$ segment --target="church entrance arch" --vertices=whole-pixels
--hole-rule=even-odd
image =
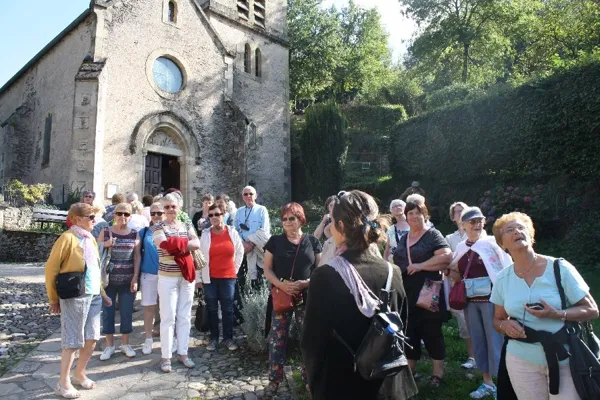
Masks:
[[[153,195],[154,196],[170,188],[182,189],[181,184],[181,175],[182,169],[180,160],[185,154],[182,148],[182,144],[178,143],[176,135],[170,134],[168,130],[162,129],[157,129],[148,139],[145,148],[144,193]]]

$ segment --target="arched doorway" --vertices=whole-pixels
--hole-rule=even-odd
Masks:
[[[172,188],[182,189],[182,160],[185,154],[184,149],[184,144],[179,140],[180,136],[176,134],[173,130],[166,127],[162,127],[155,130],[148,139],[144,148],[145,159],[144,176],[144,194],[156,195],[167,189]]]

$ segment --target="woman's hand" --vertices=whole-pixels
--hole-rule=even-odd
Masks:
[[[103,305],[107,307],[111,307],[112,305],[112,299],[108,296],[105,294],[101,294],[102,299],[103,303]]]
[[[104,248],[108,248],[112,247],[116,240],[116,238],[109,238],[103,242],[104,244]]]
[[[296,282],[298,285],[301,291],[308,289],[310,280],[301,280]]]
[[[49,307],[49,312],[53,314],[60,314],[60,304],[58,303],[54,304],[50,304]]]
[[[137,291],[138,285],[138,280],[137,282],[138,277],[136,276],[134,276],[131,282],[130,286],[130,290],[133,294],[134,293]]]
[[[415,264],[411,264],[407,269],[408,275],[412,275],[418,272],[421,272],[423,269],[422,265],[419,263]]]
[[[541,298],[540,303],[544,305],[544,309],[540,310],[533,309],[529,307],[524,306],[527,312],[539,318],[561,319],[563,312],[556,309],[550,305]]]
[[[328,220],[329,220],[330,216],[329,214],[325,214],[322,219],[321,223],[324,225],[327,224]]]
[[[508,336],[515,339],[520,338],[526,338],[525,332],[523,327],[516,321],[512,320],[505,320],[501,322],[501,330]]]
[[[196,288],[202,288],[203,286],[203,282],[199,281],[197,281],[195,285]]]
[[[298,295],[301,291],[301,290],[297,282],[279,282],[278,288],[288,294],[292,296],[294,296]]]

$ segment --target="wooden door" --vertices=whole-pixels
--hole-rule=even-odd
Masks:
[[[144,194],[150,194],[154,196],[158,195],[161,191],[161,183],[162,179],[161,175],[162,165],[162,155],[153,153],[149,153],[146,157],[145,170],[145,183]]]

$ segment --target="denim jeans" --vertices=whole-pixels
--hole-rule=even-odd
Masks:
[[[131,293],[130,284],[118,285],[109,284],[105,289],[106,294],[111,298],[113,304],[109,307],[103,305],[102,321],[103,319],[103,334],[115,334],[115,306],[118,297],[119,304],[120,322],[120,334],[130,334],[133,330],[132,323],[133,305],[135,297],[135,293]]]
[[[211,334],[210,336],[211,340],[218,340],[219,336],[218,302],[221,306],[223,325],[223,336],[224,340],[233,339],[233,319],[234,315],[233,304],[236,279],[220,278],[211,278],[211,284],[204,284],[204,294],[209,316]]]

